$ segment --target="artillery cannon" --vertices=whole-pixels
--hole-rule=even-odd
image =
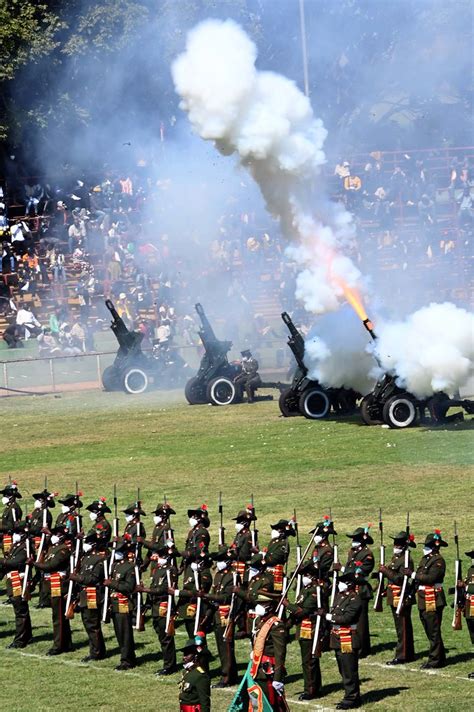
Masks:
[[[143,333],[130,331],[110,300],[106,300],[105,303],[112,316],[111,328],[114,333],[119,344],[119,348],[114,361],[112,365],[105,368],[102,374],[102,383],[105,391],[113,391],[122,390],[129,394],[139,394],[145,392],[149,387],[162,388],[171,388],[181,386],[190,369],[177,351],[154,342],[150,357],[142,351]]]
[[[294,356],[297,365],[291,385],[282,390],[279,400],[279,405],[282,415],[286,417],[301,415],[309,419],[322,419],[328,417],[331,411],[335,414],[349,413],[355,408],[358,394],[351,390],[343,388],[324,388],[318,381],[308,378],[308,370],[304,362],[304,339],[287,312],[283,312],[281,316],[290,333],[287,342]]]

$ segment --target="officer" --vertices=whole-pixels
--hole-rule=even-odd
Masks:
[[[368,614],[369,602],[373,595],[368,579],[374,567],[375,563],[373,554],[369,546],[374,543],[369,531],[370,527],[357,527],[354,532],[345,535],[352,539],[351,547],[348,553],[346,565],[342,566],[338,563],[333,565],[333,569],[344,573],[349,572],[354,572],[357,568],[362,571],[363,582],[359,591],[362,602],[362,612],[359,618],[358,626],[358,630],[360,638],[360,644],[359,659],[367,657],[371,651],[370,641],[369,618]]]
[[[17,500],[22,498],[17,486],[17,483],[13,481],[0,491],[2,498],[2,503],[4,507],[1,518],[0,525],[0,533],[2,534],[3,548],[4,555],[8,554],[12,546],[12,533],[16,523],[20,521],[22,517],[22,510]]]
[[[338,666],[343,682],[345,694],[343,700],[336,705],[336,709],[351,709],[359,707],[361,703],[358,667],[359,653],[361,646],[360,636],[358,632],[358,625],[363,609],[363,602],[360,595],[357,591],[363,581],[361,577],[362,571],[358,566],[352,570],[341,574],[338,578],[338,588],[333,607],[326,617],[331,626],[330,643],[330,648],[335,651]]]
[[[209,556],[216,564],[216,571],[210,593],[206,594],[205,600],[210,602],[215,611],[214,616],[214,627],[216,643],[221,665],[221,681],[212,687],[222,688],[231,686],[237,683],[238,675],[235,654],[234,631],[235,602],[236,598],[234,591],[240,580],[238,574],[233,568],[233,563],[237,557],[234,549],[224,546]]]
[[[288,538],[291,536],[296,536],[295,528],[291,520],[280,519],[277,523],[271,526],[271,539],[262,555],[264,556],[267,566],[267,572],[273,576],[273,587],[276,592],[281,592],[283,588],[284,571],[289,557],[290,549]]]
[[[471,564],[467,572],[466,578],[457,582],[457,585],[464,604],[464,613],[466,624],[470,634],[471,643],[474,644],[474,549],[464,553],[471,560]],[[474,672],[468,673],[468,678],[474,679]]]
[[[174,534],[170,524],[170,516],[176,514],[175,510],[167,503],[159,503],[153,512],[154,528],[152,532],[151,539],[147,540],[143,537],[139,540],[147,551],[142,567],[143,572],[152,564],[152,573],[159,553],[170,539],[174,543]]]
[[[274,712],[286,712],[288,708],[284,694],[286,650],[287,644],[286,628],[284,623],[276,614],[277,601],[259,597],[255,610],[256,615],[253,639],[253,647],[251,661],[250,676],[264,693]],[[255,693],[257,701],[259,695],[258,690],[248,692],[252,700]]]
[[[296,638],[299,642],[301,654],[304,683],[304,692],[299,696],[299,700],[310,700],[319,696],[321,688],[321,674],[319,657],[321,653],[320,647],[317,640],[314,648],[316,653],[313,657],[313,646],[316,629],[316,621],[318,612],[321,617],[324,612],[322,606],[322,581],[319,581],[319,570],[312,561],[307,561],[300,567],[299,572],[302,576],[302,586],[301,591],[294,604],[285,599],[284,604],[292,619],[296,624]],[[319,639],[322,637],[323,630],[320,626]]]
[[[61,512],[58,516],[55,523],[55,527],[66,527],[68,532],[72,539],[75,539],[80,532],[80,518],[79,511],[83,505],[80,499],[81,494],[80,492],[75,494],[68,494],[63,498],[57,501],[62,505]]]
[[[389,563],[385,566],[379,566],[379,570],[388,581],[387,592],[387,603],[391,609],[397,636],[397,645],[394,658],[386,663],[389,665],[397,665],[412,662],[415,658],[413,630],[411,615],[413,600],[411,596],[405,594],[401,611],[397,614],[404,576],[403,571],[405,567],[405,554],[408,547],[413,548],[417,547],[413,535],[408,535],[406,531],[402,531],[392,538],[394,542],[393,555]],[[408,563],[410,570],[414,569],[413,559],[409,557]]]
[[[163,660],[163,668],[156,673],[159,676],[169,676],[177,671],[174,623],[175,621],[175,610],[173,596],[168,589],[176,589],[178,585],[178,571],[176,565],[176,559],[180,554],[176,549],[171,539],[159,545],[159,541],[154,544],[155,557],[149,589],[143,586],[137,586],[136,591],[148,593],[151,604],[153,626],[160,642]]]
[[[43,572],[45,584],[51,601],[53,630],[53,646],[46,655],[53,656],[72,651],[72,644],[70,623],[66,615],[65,605],[68,587],[67,579],[70,557],[70,548],[67,542],[71,540],[71,536],[66,525],[52,527],[50,545],[43,561],[34,561],[32,557],[27,561],[33,566]]]
[[[120,664],[116,666],[115,670],[122,671],[134,668],[136,663],[135,649],[132,620],[133,598],[136,584],[134,564],[134,552],[135,548],[130,535],[126,535],[115,543],[115,556],[109,578],[104,580],[104,585],[109,587],[112,618],[116,637],[120,650]]]
[[[262,382],[258,371],[259,365],[257,360],[252,355],[250,350],[245,350],[241,352],[242,360],[241,359],[242,371],[234,378],[234,383],[243,386],[247,395],[247,403],[253,403],[254,401],[255,390],[260,387]]]
[[[106,498],[102,498],[95,500],[85,508],[89,511],[89,517],[92,523],[88,534],[96,534],[97,538],[107,545],[111,539],[112,533],[112,527],[105,515],[112,513],[106,502]]]
[[[430,647],[428,661],[422,665],[422,669],[443,668],[446,664],[446,655],[441,632],[443,610],[446,605],[446,599],[442,584],[444,580],[446,568],[446,563],[440,552],[440,548],[449,546],[443,539],[440,531],[436,530],[426,536],[423,549],[423,556],[415,572],[410,568],[405,569],[404,573],[411,576],[417,590],[417,602],[420,618],[426,635],[430,643]]]
[[[105,577],[104,564],[106,560],[106,552],[107,543],[99,529],[99,534],[95,531],[89,532],[83,540],[83,550],[84,554],[81,559],[78,573],[71,573],[69,578],[80,585],[79,604],[83,624],[89,639],[89,655],[83,658],[82,663],[104,659],[105,655],[105,643],[101,628],[101,620],[103,597],[103,582]]]
[[[199,656],[200,656],[199,650],[194,639],[189,639],[183,648],[183,675],[179,687],[179,696],[180,712],[210,712],[211,708],[210,681],[209,675],[206,671],[200,664]]]
[[[22,596],[26,564],[28,556],[27,547],[28,528],[26,522],[22,521],[17,523],[11,534],[12,538],[12,545],[9,551],[0,561],[0,573],[7,576],[7,594],[13,606],[15,617],[16,630],[14,640],[6,647],[11,648],[24,648],[32,639],[32,629],[27,596]]]

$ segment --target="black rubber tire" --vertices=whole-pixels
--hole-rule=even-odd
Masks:
[[[105,391],[110,392],[120,390],[121,386],[120,379],[120,372],[112,365],[105,368],[102,374],[102,384]]]
[[[325,418],[329,415],[331,406],[329,398],[325,391],[321,388],[313,388],[309,387],[300,395],[299,402],[299,408],[302,415],[307,419],[318,420]]]
[[[390,398],[384,405],[383,410],[383,416],[384,422],[392,428],[399,429],[407,428],[413,426],[417,420],[417,409],[411,398],[405,394],[400,394]]]
[[[139,395],[147,390],[149,383],[148,375],[142,369],[134,367],[136,368],[128,368],[122,375],[122,385],[125,392],[131,395]]]
[[[208,402],[206,397],[205,390],[200,384],[200,381],[196,376],[191,378],[186,382],[184,391],[186,399],[190,405],[195,405],[204,404]]]
[[[281,392],[279,398],[279,406],[281,413],[284,417],[290,417],[299,416],[300,414],[299,408],[297,400],[293,394],[293,388],[287,388]]]
[[[222,376],[211,380],[208,385],[206,394],[208,402],[216,406],[227,406],[236,402],[239,396],[239,392],[235,384],[228,378]]]
[[[373,395],[368,393],[362,400],[360,404],[360,414],[362,419],[365,424],[371,426],[376,425],[380,425],[384,422],[382,418],[382,409],[380,409],[380,418],[374,418],[369,411],[369,407],[373,401]]]

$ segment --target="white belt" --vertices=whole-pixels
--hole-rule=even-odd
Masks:
[[[8,577],[6,578],[11,580],[13,572],[7,572],[6,576]],[[24,571],[23,573],[19,573],[19,576],[22,580],[23,579],[25,574],[24,575]]]
[[[61,578],[62,578],[66,577],[67,573],[64,571],[59,571],[54,573],[58,573]],[[51,573],[46,573],[44,576],[45,579],[48,580],[51,578]]]
[[[438,591],[442,590],[443,586],[440,584],[435,584],[432,586],[419,585],[418,590],[424,590],[427,588],[432,588],[437,591]]]

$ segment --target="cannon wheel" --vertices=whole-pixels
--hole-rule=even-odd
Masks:
[[[360,406],[360,411],[361,417],[364,423],[369,426],[374,425],[379,425],[383,423],[382,417],[382,413],[380,411],[380,417],[373,417],[371,411],[373,408],[374,398],[372,394],[367,394],[362,400]]]
[[[228,378],[220,376],[210,381],[207,387],[207,399],[212,405],[221,406],[226,406],[236,402],[239,398],[240,393],[234,383]]]
[[[300,415],[297,399],[296,399],[292,388],[290,387],[282,391],[279,397],[279,407],[281,412],[284,417],[292,417]]]
[[[401,429],[409,427],[415,424],[417,417],[417,413],[416,406],[412,399],[407,395],[402,394],[391,397],[385,404],[383,408],[383,417],[385,422],[392,428],[396,428]]]
[[[104,369],[102,376],[102,383],[104,390],[108,392],[120,390],[120,374],[114,366],[109,366]]]
[[[185,396],[187,400],[190,405],[204,404],[208,402],[206,398],[205,393],[200,381],[197,377],[192,377],[186,382],[185,387]]]
[[[319,388],[309,388],[303,392],[299,399],[299,409],[303,416],[309,419],[321,419],[327,417],[330,411],[330,402],[328,396],[325,391]]]
[[[124,389],[126,393],[134,395],[142,393],[148,389],[149,380],[146,372],[139,368],[129,368],[123,373],[122,380],[123,389]]]

